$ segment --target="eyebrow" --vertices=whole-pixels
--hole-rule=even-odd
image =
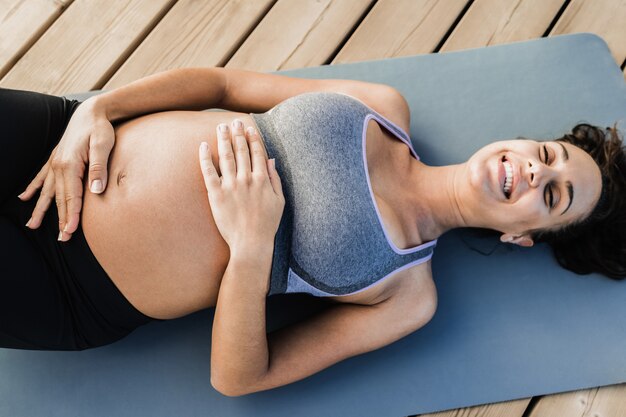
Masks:
[[[566,148],[564,146],[561,142],[555,142],[557,143],[561,146],[563,150],[562,155],[562,159],[563,157],[564,161],[568,161],[569,159],[569,155]]]
[[[566,181],[566,186],[568,191],[569,199],[569,203],[565,210],[559,215],[563,215],[569,209],[572,204],[574,196],[574,192],[572,183],[570,181]],[[557,143],[561,146],[562,150],[562,154],[561,156],[564,161],[568,161],[569,160],[569,156],[567,150],[562,143],[558,142]]]

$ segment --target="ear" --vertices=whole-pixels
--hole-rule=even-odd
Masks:
[[[530,236],[525,234],[521,235],[516,235],[505,233],[501,235],[500,241],[504,243],[510,243],[525,247],[532,247],[534,244],[534,242]]]

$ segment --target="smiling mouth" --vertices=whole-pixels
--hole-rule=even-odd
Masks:
[[[506,159],[506,155],[502,157],[502,162],[505,172],[503,188],[503,192],[506,198],[510,199],[513,188],[513,179],[514,177],[513,172],[513,168],[510,162]]]

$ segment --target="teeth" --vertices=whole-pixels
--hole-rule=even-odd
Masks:
[[[503,165],[505,169],[505,180],[503,189],[506,195],[510,193],[513,179],[513,169],[511,165],[508,161],[503,161]]]

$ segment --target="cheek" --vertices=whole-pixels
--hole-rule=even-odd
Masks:
[[[519,221],[525,225],[534,227],[539,226],[547,221],[547,214],[545,208],[541,206],[537,199],[532,199],[523,199],[517,202],[519,204],[517,208],[517,218],[519,218]]]

